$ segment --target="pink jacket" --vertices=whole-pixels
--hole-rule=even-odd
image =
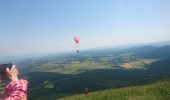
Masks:
[[[28,81],[26,80],[19,80],[17,81],[13,81],[8,84],[5,88],[4,90],[7,95],[8,93],[8,96],[3,98],[0,98],[0,100],[23,100],[24,97],[26,100],[27,96],[27,92],[26,94],[28,83]]]

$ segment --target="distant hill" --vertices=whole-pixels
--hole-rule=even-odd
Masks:
[[[112,89],[101,91],[92,92],[90,93],[86,96],[83,94],[79,94],[71,96],[69,96],[58,94],[52,94],[47,96],[43,96],[37,99],[38,100],[48,100],[46,99],[55,100],[170,100],[170,81],[161,81],[150,85],[136,86],[121,88],[116,89]]]
[[[165,41],[159,42],[150,43],[150,45],[155,46],[163,46],[170,45],[170,39],[169,41]]]
[[[157,47],[153,46],[149,46],[137,47],[132,48],[127,50],[126,52],[130,52],[134,53],[139,56],[141,57],[148,58],[153,58],[158,59],[163,58],[170,57],[170,46],[168,45],[166,46]]]

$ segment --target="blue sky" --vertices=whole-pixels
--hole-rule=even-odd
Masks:
[[[77,36],[80,38],[79,49],[89,49],[99,47],[115,46],[127,44],[131,44],[146,43],[150,42],[170,40],[170,0],[1,0],[0,3],[0,56],[20,55],[24,54],[39,53],[47,53],[69,51],[74,51],[76,47],[75,43],[73,41],[73,37]]]

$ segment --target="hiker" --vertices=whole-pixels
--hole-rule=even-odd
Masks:
[[[88,90],[89,89],[85,88],[85,97],[88,93]]]
[[[27,92],[26,94],[28,82],[27,80],[18,79],[18,73],[19,75],[17,68],[16,70],[15,64],[14,66],[13,64],[11,69],[7,68],[6,67],[6,71],[5,71],[7,79],[11,81],[10,82],[4,89],[0,90],[1,93],[2,91],[2,97],[1,95],[0,100],[27,100]],[[0,78],[0,82],[3,82],[2,77],[1,75]]]

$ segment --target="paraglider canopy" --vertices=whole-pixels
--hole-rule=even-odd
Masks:
[[[74,40],[77,45],[79,42],[79,38],[78,37],[74,37]]]

